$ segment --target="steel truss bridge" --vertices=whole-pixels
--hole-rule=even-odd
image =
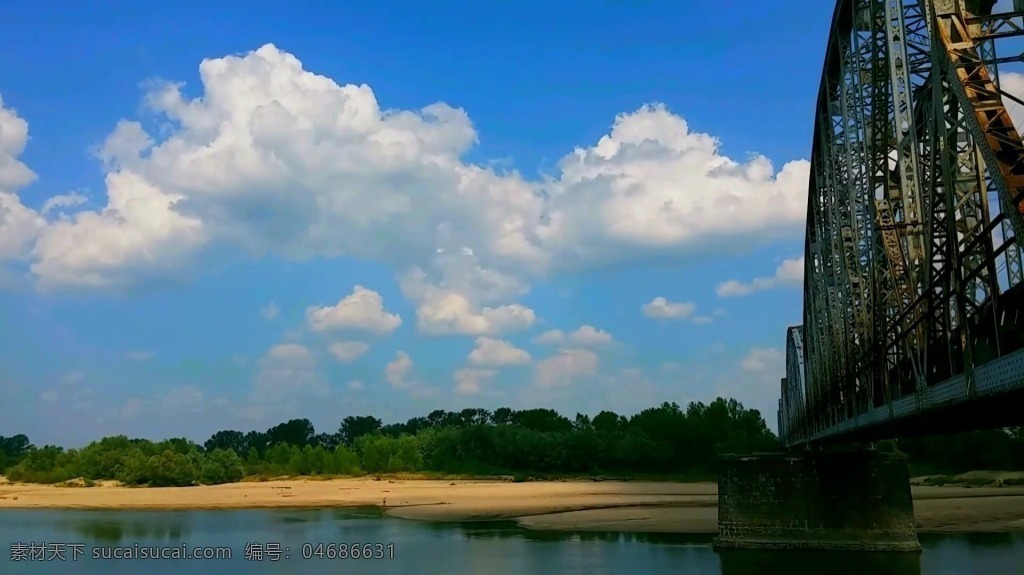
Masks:
[[[1009,73],[1017,63],[1024,72],[1024,0],[1015,0],[1009,10],[994,13],[995,0],[839,0],[833,17],[816,110],[806,227],[803,324],[787,331],[786,377],[782,381],[778,413],[780,437],[788,449],[1024,424],[1024,286],[1021,257],[1024,222],[1024,145],[1007,109],[1024,113],[1024,76]]]

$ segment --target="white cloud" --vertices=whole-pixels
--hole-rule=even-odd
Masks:
[[[2,99],[0,99],[0,188],[10,190],[19,188],[34,181],[37,176],[24,164],[17,159],[24,150],[28,140],[28,123],[18,115],[16,111],[5,106]]]
[[[180,194],[166,193],[140,175],[127,168],[106,174],[108,205],[98,212],[84,211],[48,224],[38,238],[33,251],[32,272],[37,276],[39,288],[47,290],[63,287],[98,288],[112,288],[139,282],[164,278],[169,270],[178,269],[190,259],[196,249],[205,243],[206,231],[201,220],[175,211],[175,206],[185,198]]]
[[[567,338],[564,331],[556,329],[546,331],[532,339],[533,343],[541,345],[556,345],[564,343]]]
[[[759,410],[769,428],[775,430],[777,426],[777,412],[781,378],[785,376],[785,357],[780,349],[770,348],[751,348],[739,362],[739,369],[716,370],[714,374],[707,376],[708,381],[716,381],[713,392],[716,396],[736,398],[747,407]]]
[[[263,358],[277,361],[276,360],[308,362],[312,362],[313,358],[312,354],[309,349],[304,346],[296,344],[279,344],[270,348]]]
[[[535,383],[541,388],[565,387],[571,385],[578,377],[592,375],[596,372],[599,361],[597,356],[593,351],[582,349],[562,349],[555,355],[538,362],[535,368]]]
[[[740,297],[759,291],[781,288],[798,288],[802,286],[804,273],[804,259],[802,256],[797,258],[784,260],[777,268],[773,276],[756,278],[746,284],[736,280],[729,280],[720,284],[716,291],[719,297]]]
[[[83,205],[88,201],[87,197],[77,192],[73,192],[69,194],[54,196],[46,200],[44,204],[40,210],[40,214],[44,216],[55,210],[59,210],[62,208],[71,208]]]
[[[409,354],[403,351],[397,351],[395,359],[388,363],[385,368],[385,377],[387,381],[392,387],[399,388],[408,388],[413,386],[413,382],[409,380],[413,367],[413,362]]]
[[[60,380],[60,385],[55,389],[44,390],[40,395],[40,399],[46,402],[69,401],[73,401],[76,407],[80,407],[88,403],[88,398],[94,394],[94,389],[86,386],[80,385],[85,378],[84,373],[77,371],[73,371],[64,375]]]
[[[497,372],[496,370],[484,369],[465,368],[457,370],[454,374],[455,386],[456,393],[464,395],[475,395],[481,392],[482,385],[492,380]]]
[[[301,344],[286,343],[272,346],[258,362],[258,369],[253,382],[253,390],[249,400],[255,403],[278,403],[290,397],[302,394],[322,395],[329,390],[326,382],[317,367],[316,359],[310,350]]]
[[[168,410],[194,411],[199,410],[204,406],[205,400],[204,394],[194,386],[187,385],[174,388],[161,398],[160,403],[162,408]]]
[[[347,388],[351,391],[358,391],[364,389],[364,382],[357,380],[352,380],[347,383]]]
[[[547,331],[541,334],[532,340],[534,343],[544,345],[562,345],[567,343],[579,346],[592,346],[609,344],[613,342],[613,337],[607,332],[589,325],[583,325],[575,331],[569,334],[557,329]]]
[[[496,367],[510,365],[525,365],[531,363],[531,356],[525,351],[503,340],[487,337],[479,337],[476,341],[476,347],[468,355],[469,362],[475,365],[490,366]]]
[[[747,371],[765,371],[777,366],[779,362],[783,359],[783,353],[777,348],[752,348],[742,360],[740,366]]]
[[[509,304],[482,308],[478,302],[493,299],[494,294],[503,294],[516,291],[517,284],[501,276],[481,270],[473,272],[473,278],[467,278],[454,288],[447,285],[443,287],[432,284],[423,270],[416,268],[402,277],[401,288],[405,296],[418,303],[417,314],[417,328],[422,333],[430,335],[493,335],[530,328],[537,319],[533,310],[519,304]],[[450,265],[445,271],[446,276],[460,268]],[[483,279],[483,285],[472,285],[471,279]]]
[[[151,351],[139,350],[134,350],[126,353],[126,358],[131,361],[141,362],[142,361],[146,361],[155,357],[155,353]]]
[[[139,398],[130,398],[117,408],[116,414],[123,418],[132,418],[139,414],[144,409],[144,402]]]
[[[106,206],[96,210],[83,210],[46,225],[8,193],[0,247],[35,242],[31,265],[41,287],[111,288],[159,278],[179,278],[201,250],[223,244],[257,256],[269,253],[292,259],[350,257],[387,263],[402,271],[423,269],[438,292],[421,302],[420,322],[426,332],[497,333],[502,322],[529,323],[527,311],[454,286],[442,260],[460,252],[474,254],[473,270],[513,280],[521,289],[535,278],[557,272],[602,266],[658,253],[692,256],[719,253],[803,228],[808,162],[791,162],[778,171],[762,156],[739,162],[722,155],[715,137],[692,131],[685,120],[656,104],[617,116],[609,132],[591,147],[578,147],[560,161],[559,172],[542,181],[526,181],[518,174],[467,163],[461,158],[477,141],[477,133],[465,111],[437,102],[416,111],[386,110],[368,85],[342,85],[304,69],[299,59],[268,44],[244,55],[205,59],[199,66],[199,98],[187,99],[178,84],[153,83],[144,100],[148,110],[170,121],[158,142],[138,122],[121,121],[98,153],[106,171]],[[5,121],[15,126],[0,163],[0,182],[24,183],[35,176],[13,160],[27,141],[27,124],[9,113]],[[16,210],[18,225],[7,223]]]
[[[65,374],[61,377],[61,383],[67,385],[71,385],[76,384],[80,382],[85,378],[85,374],[80,371],[72,371]]]
[[[613,339],[609,333],[589,325],[584,325],[568,336],[568,341],[573,344],[586,346],[595,345],[603,345],[612,343]]]
[[[1000,89],[1011,94],[1019,98],[1024,97],[1024,74],[1000,70],[999,78],[1000,82]],[[1008,112],[1015,127],[1020,131],[1024,131],[1024,107],[1008,98],[1003,98],[1003,102]]]
[[[671,302],[660,296],[643,306],[642,310],[645,316],[650,318],[671,319],[688,319],[694,312],[697,306],[692,302]]]
[[[345,330],[360,330],[382,335],[390,334],[403,323],[398,314],[388,313],[384,308],[382,296],[375,291],[356,285],[351,295],[344,297],[335,306],[311,307],[306,310],[307,323],[314,331]]]
[[[329,353],[342,363],[347,363],[353,361],[361,356],[371,347],[366,343],[355,341],[345,341],[343,342],[336,342],[329,345],[328,348]]]
[[[271,320],[275,319],[279,315],[280,309],[279,307],[273,300],[259,310],[264,319]]]
[[[769,160],[758,155],[741,164],[719,154],[719,143],[713,136],[692,132],[685,121],[661,106],[645,106],[634,113],[619,115],[610,133],[589,149],[578,148],[561,162],[562,175],[555,187],[552,223],[543,230],[546,246],[564,241],[582,261],[604,262],[635,256],[638,252],[665,251],[695,254],[729,249],[762,238],[789,234],[779,223],[802,230],[809,163],[793,161],[776,174]],[[759,221],[761,213],[771,213],[776,222]]]
[[[18,159],[25,147],[28,140],[28,123],[13,110],[4,106],[3,98],[0,98],[0,263],[11,260],[19,260],[28,256],[30,248],[45,224],[41,216],[23,204],[16,193],[18,189],[34,181],[37,175]]]

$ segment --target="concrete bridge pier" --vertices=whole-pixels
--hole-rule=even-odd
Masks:
[[[900,454],[870,450],[851,451],[813,451],[722,456],[719,461],[719,534],[714,543],[714,549],[777,549],[920,552],[910,487],[907,458]]]

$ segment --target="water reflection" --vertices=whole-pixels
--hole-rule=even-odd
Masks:
[[[515,521],[477,521],[475,522],[460,522],[425,524],[429,530],[451,531],[456,530],[468,539],[524,540],[536,542],[591,542],[614,543],[642,543],[658,545],[711,545],[714,535],[666,533],[638,533],[595,531],[540,531],[521,528]]]
[[[1018,572],[1024,552],[1024,534],[921,535],[923,553],[878,553],[726,551],[716,554],[711,548],[711,536],[601,532],[546,532],[520,528],[514,521],[494,522],[428,523],[386,517],[376,508],[367,509],[188,511],[0,511],[0,547],[16,542],[79,543],[89,547],[116,545],[222,546],[234,551],[231,559],[216,563],[195,564],[195,572],[228,575],[335,575],[341,571],[394,575],[419,572],[452,575],[615,575],[634,571],[650,575],[665,573],[701,573],[731,575],[794,575],[813,572],[828,575],[993,575]],[[0,575],[133,575],[178,575],[184,567],[180,562],[150,561],[81,561],[72,566],[61,562],[23,562],[0,556]],[[368,563],[350,571],[347,564],[301,557],[303,546],[311,542],[375,542],[393,543],[397,549],[394,561]],[[243,552],[251,542],[274,542],[292,550],[291,559],[279,562],[247,560]]]
[[[919,539],[923,545],[933,544],[938,545],[949,542],[958,542],[965,543],[971,547],[982,548],[986,547],[991,548],[1007,547],[1024,544],[1024,534],[1018,533],[994,533],[978,532],[976,533],[952,534],[920,534]]]
[[[724,550],[718,553],[722,575],[819,573],[831,575],[922,575],[920,553],[891,552],[887,553],[842,552]]]
[[[122,515],[98,513],[92,516],[87,516],[83,519],[74,520],[63,523],[61,530],[74,535],[70,540],[81,540],[103,544],[117,544],[127,541],[144,540],[174,544],[182,541],[189,535],[188,522],[169,517],[164,521],[153,521],[148,517],[126,517]]]

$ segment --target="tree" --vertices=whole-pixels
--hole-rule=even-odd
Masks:
[[[591,431],[593,430],[590,418],[587,414],[577,413],[574,420],[573,425],[573,429],[576,431]]]
[[[19,434],[9,437],[0,436],[0,451],[12,459],[17,459],[27,454],[33,447],[26,435],[22,434]]]
[[[434,410],[427,415],[426,419],[430,426],[437,428],[444,427],[454,427],[454,422],[448,412],[444,410]]]
[[[341,435],[338,433],[329,433],[323,432],[318,434],[314,437],[313,444],[315,446],[323,447],[326,451],[333,451],[337,446],[341,444]]]
[[[245,474],[245,469],[241,458],[234,449],[216,448],[208,453],[201,464],[199,478],[202,483],[209,484],[216,484],[241,481]]]
[[[620,475],[710,474],[717,453],[777,450],[777,438],[769,431],[761,414],[734,400],[718,399],[708,404],[693,402],[684,409],[669,401],[627,417],[607,410],[592,416],[578,412],[570,419],[551,409],[513,410],[504,406],[491,412],[478,407],[457,411],[435,410],[427,415],[384,426],[375,416],[346,416],[335,433],[317,433],[308,419],[293,419],[260,432],[218,431],[200,446],[182,437],[154,442],[117,436],[103,438],[75,451],[53,446],[33,447],[26,437],[0,438],[4,458],[14,452],[20,460],[5,465],[11,479],[53,483],[75,477],[118,480],[131,485],[190,485],[236,481],[246,475],[281,476],[431,471],[446,473],[570,476],[581,474]],[[959,466],[1008,470],[1024,468],[1024,434],[1018,428],[899,441],[899,448],[911,456],[913,464],[953,471]]]
[[[468,408],[460,411],[459,416],[462,425],[485,425],[491,420],[491,414],[488,410],[480,408]]]
[[[277,425],[267,430],[266,435],[268,440],[268,444],[272,446],[282,444],[293,445],[301,447],[312,444],[315,436],[315,429],[312,423],[307,419],[292,419],[287,422]]]
[[[506,425],[511,424],[514,411],[510,408],[506,407],[501,407],[492,412],[491,422],[495,425]]]
[[[614,433],[624,431],[627,425],[626,419],[622,416],[610,411],[602,411],[593,417],[592,424],[594,430],[603,433]]]
[[[254,431],[249,431],[245,436],[246,451],[254,451],[260,454],[264,453],[267,449],[269,445],[269,439],[265,433]]]
[[[347,416],[342,421],[339,428],[339,434],[343,445],[350,446],[354,445],[356,440],[361,437],[379,432],[382,427],[382,423],[380,419],[370,416]]]
[[[21,461],[29,452],[33,448],[27,436],[23,434],[18,434],[11,437],[0,436],[0,473],[3,473],[7,468],[15,465]]]
[[[204,449],[209,452],[219,449],[227,449],[244,456],[246,454],[248,447],[246,443],[246,438],[244,433],[240,431],[228,430],[224,430],[214,433],[204,444]]]
[[[572,430],[572,422],[567,418],[563,416],[553,409],[538,409],[525,410],[517,411],[512,414],[511,423],[532,430],[542,432],[563,432]]]

